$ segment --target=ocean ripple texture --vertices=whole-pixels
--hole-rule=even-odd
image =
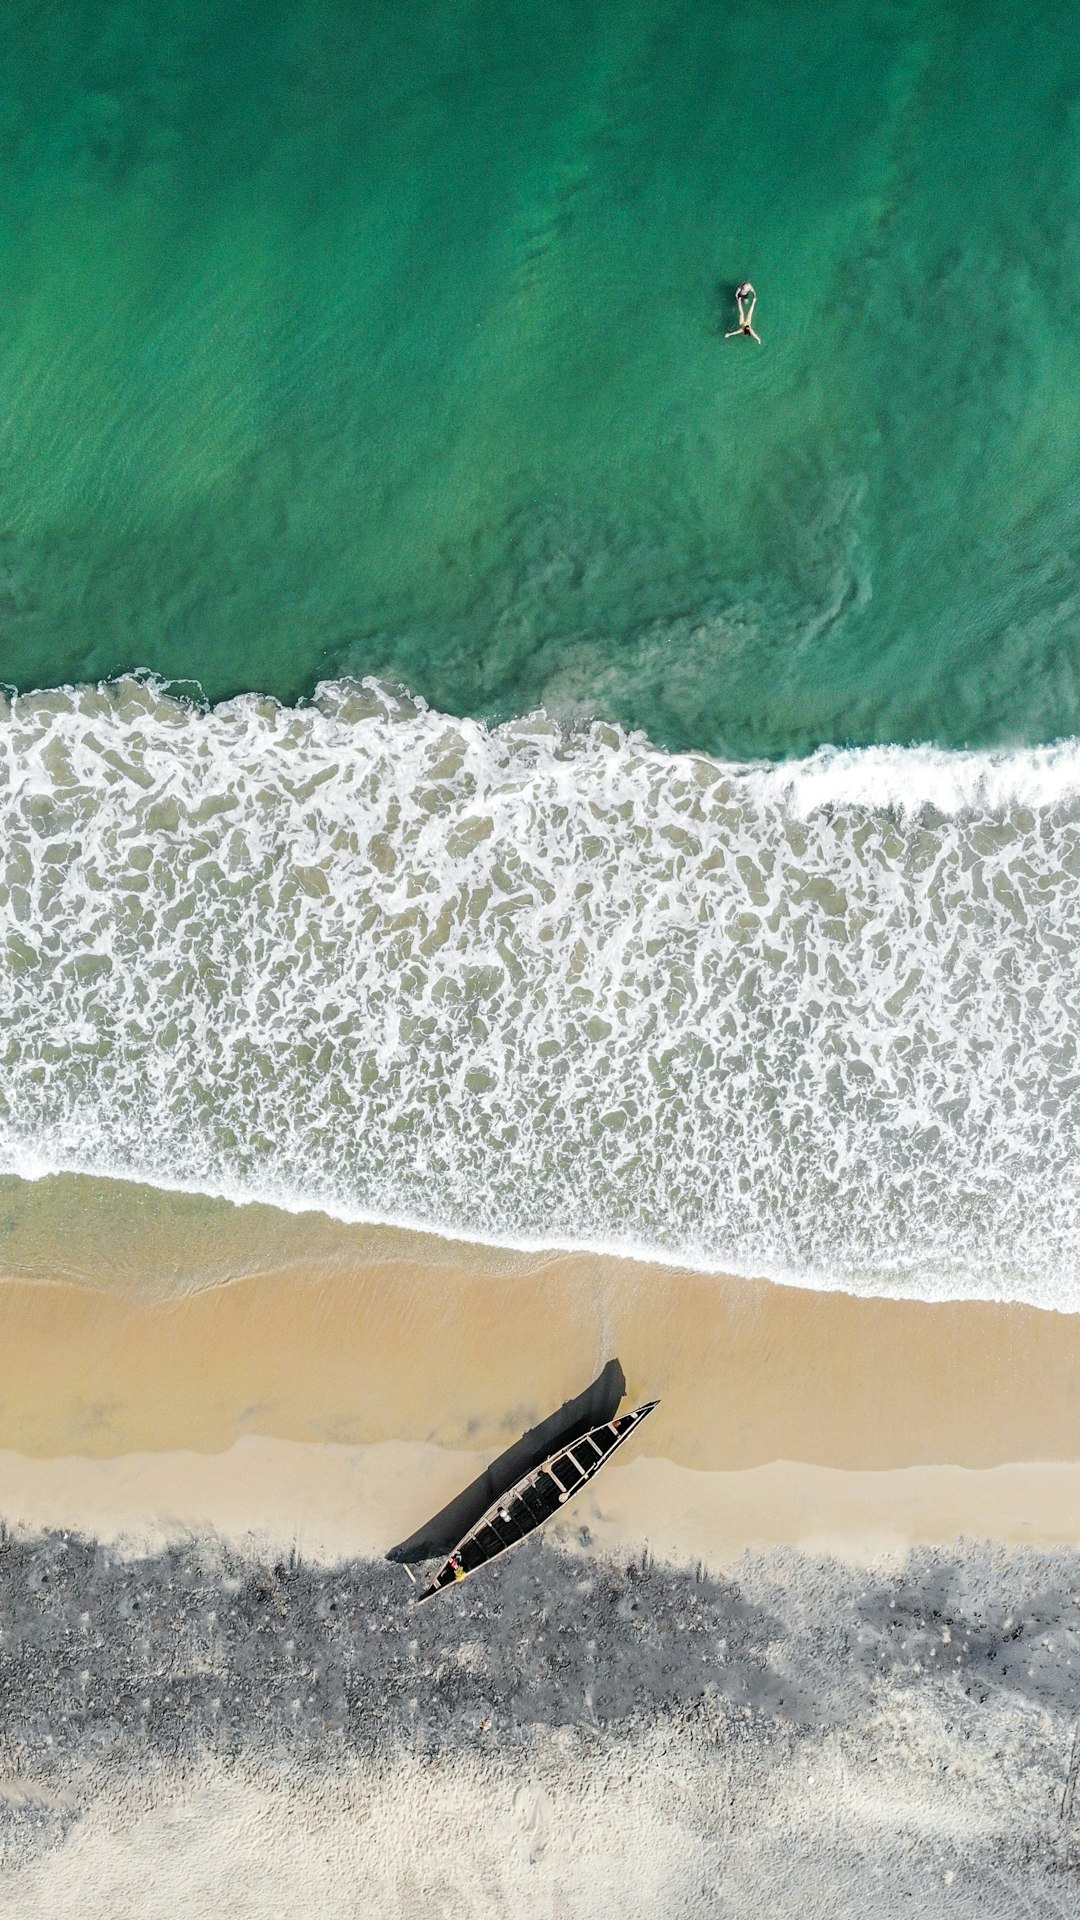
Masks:
[[[1027,1299],[1067,1309],[1080,1306],[1080,969],[1080,745],[994,756],[884,747],[751,767],[665,753],[607,724],[565,731],[540,714],[495,727],[444,716],[374,683],[332,683],[298,709],[251,695],[205,711],[139,678],[18,697],[0,710],[0,1167],[9,1172],[85,1171],[517,1244],[649,1250],[694,1265],[864,1291]]]
[[[492,725],[539,707],[568,719],[607,718],[668,748],[739,761],[804,756],[827,743],[1009,747],[1080,735],[1080,111],[1075,0],[799,0],[617,0],[182,0],[26,0],[4,8],[0,93],[0,679],[21,689],[101,683],[137,666],[198,683],[213,702],[257,688],[293,705],[325,680],[374,676]],[[757,285],[761,346],[725,338],[745,278]]]

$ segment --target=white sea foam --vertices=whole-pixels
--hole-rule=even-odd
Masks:
[[[487,730],[368,685],[328,685],[302,710],[250,696],[202,713],[145,680],[23,697],[0,712],[0,1169],[30,1174],[68,1168],[521,1244],[647,1249],[699,1265],[871,1291],[1017,1297],[1080,1308],[1080,742],[998,756],[891,749],[820,753],[802,764],[743,768],[662,753],[605,725],[567,734],[541,716]]]

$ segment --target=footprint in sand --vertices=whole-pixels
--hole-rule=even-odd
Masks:
[[[549,1808],[543,1791],[522,1786],[515,1790],[512,1800],[512,1809],[519,1834],[528,1849],[529,1864],[533,1864],[541,1857],[547,1846]]]

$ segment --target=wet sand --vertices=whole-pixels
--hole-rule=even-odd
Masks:
[[[0,1288],[0,1445],[39,1455],[223,1449],[245,1433],[309,1442],[425,1441],[449,1448],[490,1451],[585,1385],[612,1353],[622,1359],[631,1398],[661,1397],[645,1451],[699,1469],[746,1469],[781,1458],[858,1471],[941,1464],[981,1469],[1007,1463],[1080,1460],[1080,1318],[1019,1306],[863,1299],[583,1256],[534,1260],[529,1271],[490,1272],[463,1247],[430,1262],[409,1245],[398,1260],[383,1253],[348,1272],[269,1271],[172,1300],[142,1299],[78,1287],[9,1281]]]
[[[790,1542],[862,1555],[912,1542],[983,1536],[1042,1545],[1080,1541],[1080,1319],[1026,1307],[863,1299],[661,1269],[614,1258],[498,1256],[444,1243],[336,1228],[333,1255],[186,1291],[130,1269],[125,1286],[9,1277],[0,1288],[0,1511],[16,1523],[65,1525],[144,1540],[205,1525],[327,1554],[379,1551],[407,1533],[508,1440],[586,1383],[612,1353],[623,1361],[631,1397],[661,1396],[658,1413],[569,1515],[563,1531],[725,1565],[745,1546]]]

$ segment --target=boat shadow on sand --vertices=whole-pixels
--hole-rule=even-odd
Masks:
[[[405,1542],[390,1551],[388,1559],[404,1565],[415,1586],[411,1563],[437,1556],[443,1561],[417,1597],[423,1602],[461,1582],[519,1544],[558,1512],[591,1480],[657,1406],[655,1399],[621,1415],[615,1411],[625,1392],[625,1379],[619,1361],[613,1359],[585,1392],[565,1404],[498,1457],[474,1482]]]

